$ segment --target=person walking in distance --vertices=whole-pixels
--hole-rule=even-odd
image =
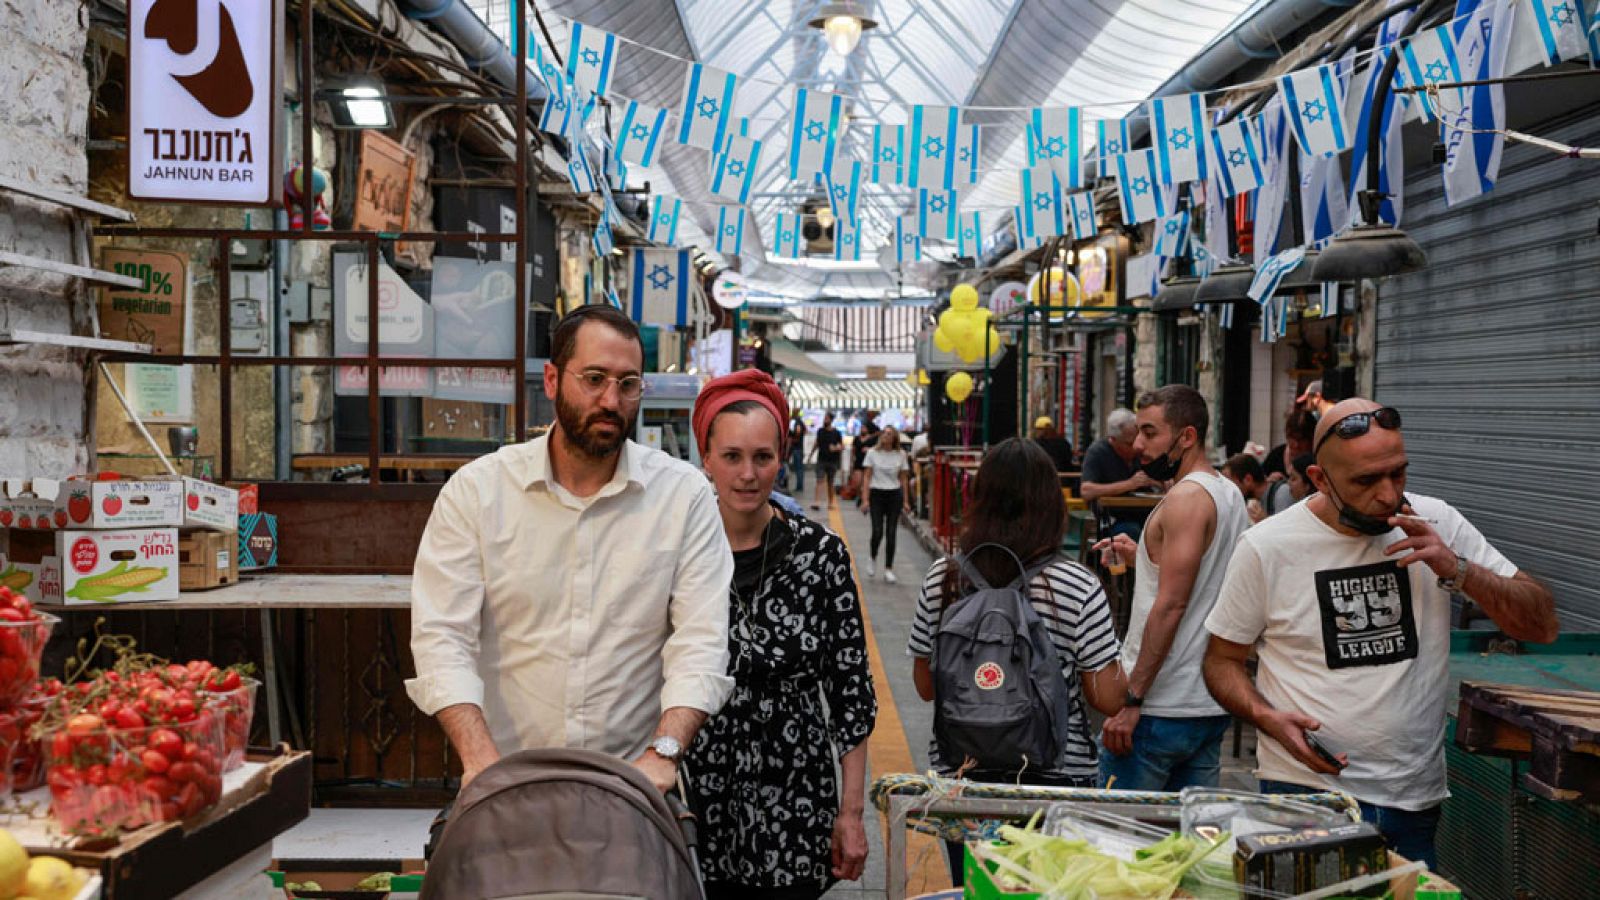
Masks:
[[[875,444],[863,457],[863,482],[869,491],[871,522],[870,554],[866,564],[867,575],[872,578],[876,573],[875,563],[880,545],[884,547],[884,579],[893,584],[898,580],[893,570],[897,533],[901,511],[910,514],[909,457],[901,447],[898,430],[891,426],[878,435]]]
[[[816,458],[816,490],[811,509],[830,508],[835,504],[835,484],[842,458],[843,436],[834,425],[834,415],[830,412],[825,414],[822,424],[818,430],[811,453]],[[825,502],[827,507],[818,506]]]

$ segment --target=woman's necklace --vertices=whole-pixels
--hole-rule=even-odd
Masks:
[[[769,532],[777,517],[774,513],[762,528],[761,535],[762,549],[761,562],[749,602],[753,606],[759,599],[764,583],[768,554],[771,544]],[[730,584],[733,593],[740,606],[745,606],[746,599],[736,584]]]

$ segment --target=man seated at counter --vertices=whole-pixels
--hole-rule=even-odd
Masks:
[[[1104,497],[1125,495],[1143,490],[1159,489],[1161,485],[1143,471],[1134,444],[1137,433],[1137,415],[1127,408],[1117,408],[1109,414],[1106,421],[1106,436],[1090,445],[1084,456],[1081,481],[1081,496],[1093,505]],[[1125,534],[1137,541],[1150,509],[1117,509],[1105,511],[1102,520],[1110,523],[1103,537]]]

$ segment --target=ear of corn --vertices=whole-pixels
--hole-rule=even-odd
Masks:
[[[150,585],[167,577],[167,567],[142,566],[130,568],[123,562],[116,567],[98,576],[82,579],[66,594],[77,599],[96,601],[109,601],[124,593],[138,593],[148,591]]]
[[[18,569],[13,565],[7,567],[0,575],[0,585],[20,594],[32,583],[34,577],[32,573]]]

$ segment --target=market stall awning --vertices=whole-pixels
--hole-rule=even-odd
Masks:
[[[791,378],[819,382],[823,384],[836,384],[839,380],[836,375],[815,360],[794,344],[781,338],[771,338],[771,358],[774,365],[783,368],[782,375]]]
[[[856,380],[842,380],[830,386],[813,382],[794,382],[785,389],[792,408],[799,409],[816,409],[850,414],[863,409],[874,409],[883,412],[892,410],[909,411],[917,407],[917,389],[902,380]]]

